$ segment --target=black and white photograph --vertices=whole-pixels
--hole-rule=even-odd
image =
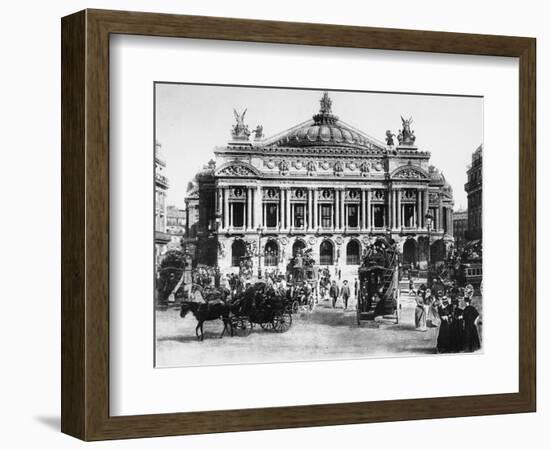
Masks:
[[[483,96],[404,93],[158,82],[154,84],[154,192],[154,307],[155,368],[392,357],[431,356],[483,353],[483,267],[482,222]]]

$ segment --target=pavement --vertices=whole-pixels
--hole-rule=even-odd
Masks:
[[[333,310],[328,300],[319,302],[311,312],[303,310],[293,315],[293,323],[289,330],[282,334],[263,330],[256,324],[249,336],[243,337],[226,335],[220,338],[223,327],[221,321],[204,322],[205,339],[201,342],[197,341],[195,334],[196,319],[190,314],[181,320],[177,307],[156,312],[157,343],[156,348],[156,367],[210,365],[344,359],[430,354],[436,354],[437,328],[431,328],[424,332],[417,331],[414,326],[414,316],[415,300],[406,293],[400,297],[399,324],[389,320],[363,322],[359,327],[356,320],[355,301],[353,296],[345,312],[341,300]]]

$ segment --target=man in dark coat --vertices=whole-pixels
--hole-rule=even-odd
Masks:
[[[437,349],[438,353],[448,353],[451,349],[451,333],[450,329],[452,317],[452,309],[448,301],[447,297],[444,296],[440,299],[441,303],[438,309],[438,313],[441,320],[437,341]]]
[[[336,281],[333,281],[330,288],[329,293],[332,303],[332,308],[335,308],[336,302],[339,296],[340,291]]]
[[[343,300],[344,306],[344,310],[347,310],[348,302],[349,299],[351,295],[347,280],[344,280],[342,289],[341,290],[341,295]]]
[[[463,310],[459,307],[459,303],[458,299],[452,300],[452,308],[450,330],[450,351],[455,353],[462,351],[463,347],[464,339],[464,331]]]
[[[479,313],[475,307],[471,305],[471,297],[467,295],[464,299],[466,305],[463,311],[464,325],[464,343],[463,347],[465,352],[473,352],[479,350],[481,346],[477,325],[480,319]]]

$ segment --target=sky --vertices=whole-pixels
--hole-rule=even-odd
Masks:
[[[324,90],[315,90],[179,84],[173,83],[156,83],[155,88],[156,125],[155,130],[156,141],[160,142],[167,163],[166,172],[170,182],[170,188],[167,193],[167,204],[183,208],[188,183],[194,176],[214,155],[213,151],[216,146],[224,146],[230,139],[231,126],[235,123],[233,109],[241,112],[246,108],[245,122],[251,130],[260,124],[266,137],[270,137],[309,119],[319,111],[319,102]],[[467,207],[465,188],[467,166],[471,163],[471,154],[483,141],[483,98],[478,97],[391,93],[328,91],[332,102],[332,112],[345,122],[382,142],[388,129],[397,134],[402,125],[400,117],[413,118],[411,129],[415,132],[418,149],[431,152],[430,163],[440,169],[453,189],[456,210]]]

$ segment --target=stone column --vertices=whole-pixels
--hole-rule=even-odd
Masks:
[[[342,229],[347,229],[348,227],[348,206],[345,202],[345,195],[344,193],[344,197],[342,200],[342,205],[343,225]]]
[[[361,212],[361,221],[360,225],[361,231],[366,231],[367,227],[367,223],[366,222],[367,218],[366,211],[367,206],[366,201],[366,189],[362,187],[361,190],[361,204],[360,208]]]
[[[260,226],[262,226],[262,218],[263,210],[262,203],[263,205],[262,198],[262,191],[260,186],[257,186],[254,195],[254,201],[255,205],[254,212],[254,229],[256,229]]]
[[[281,187],[279,192],[280,198],[278,212],[278,226],[281,231],[285,228],[285,218],[284,214],[285,210],[285,205],[284,201],[285,197],[285,188]]]
[[[220,214],[220,206],[219,196],[220,190],[217,186],[215,189],[215,213],[216,215]]]
[[[315,231],[318,227],[318,193],[317,189],[314,189],[313,192],[313,225],[312,227]]]
[[[223,189],[224,200],[223,215],[223,226],[224,230],[228,230],[229,228],[229,190],[226,186]]]
[[[419,188],[416,192],[416,227],[417,229],[422,227],[422,192]]]
[[[426,228],[425,217],[429,210],[429,194],[427,186],[423,192],[423,211],[423,228]]]
[[[372,228],[372,214],[370,202],[371,197],[371,193],[370,189],[367,189],[365,195],[366,193],[366,202],[365,200],[366,209],[365,207],[366,213],[366,228],[368,229]]]
[[[247,212],[246,219],[247,217],[246,226],[247,230],[251,230],[252,228],[252,189],[251,187],[247,187]]]
[[[438,218],[438,222],[437,226],[438,230],[442,231],[443,229],[443,202],[442,204],[440,199],[439,201]]]
[[[394,189],[393,192],[393,202],[394,208],[393,206],[394,211],[393,212],[394,216],[393,225],[394,228],[397,228],[397,218],[399,215],[399,211],[397,208],[397,198],[398,194],[397,189]]]
[[[334,192],[335,197],[335,201],[334,206],[335,209],[334,214],[335,220],[334,227],[335,231],[340,229],[340,191],[336,188]]]
[[[397,189],[396,193],[397,197],[397,227],[398,229],[401,228],[402,224],[401,203],[401,189]]]
[[[343,229],[346,223],[345,218],[345,192],[343,189],[339,191],[340,193],[340,229]]]
[[[290,190],[287,186],[285,189],[285,198],[286,210],[285,214],[286,218],[286,225],[285,229],[288,230],[290,229],[292,225],[291,221],[290,200]]]
[[[389,188],[388,190],[387,197],[388,201],[387,202],[387,227],[393,228],[393,211],[394,207],[393,200],[393,188]]]
[[[314,228],[313,215],[313,191],[310,187],[307,190],[308,195],[307,198],[307,209],[308,213],[307,222],[307,230],[310,231]]]

